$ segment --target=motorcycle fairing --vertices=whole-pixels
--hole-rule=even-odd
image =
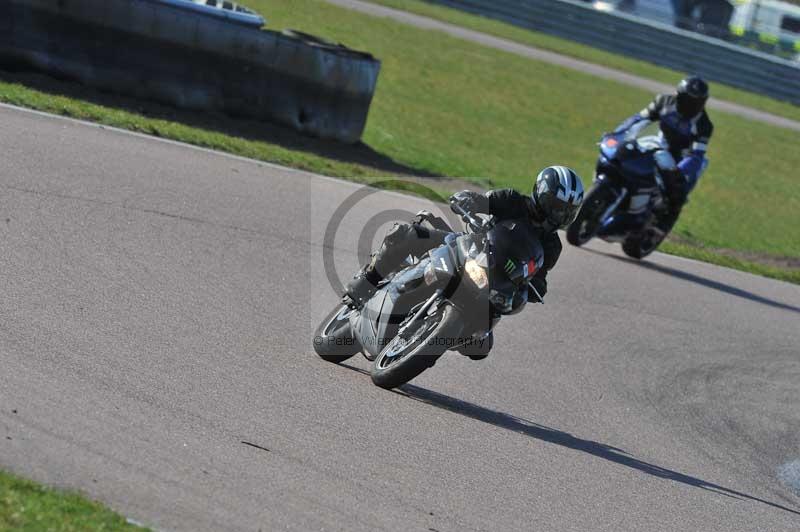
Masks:
[[[380,287],[373,296],[364,306],[361,311],[351,318],[351,327],[356,338],[370,357],[376,357],[391,339],[395,337],[401,323],[411,312],[414,307],[432,295],[436,288],[419,281],[423,278],[426,267],[432,265],[436,271],[438,284],[450,284],[453,279],[457,279],[458,270],[455,252],[455,238],[448,238],[445,244],[434,249],[417,264],[402,270]]]
[[[621,134],[604,136],[600,144],[600,156],[598,160],[595,182],[606,180],[620,194],[624,190],[625,196],[616,208],[603,222],[596,235],[608,241],[623,239],[628,233],[640,230],[648,221],[651,209],[656,205],[661,194],[662,186],[657,165],[653,153],[662,147],[655,137],[644,137],[638,140],[628,140]]]

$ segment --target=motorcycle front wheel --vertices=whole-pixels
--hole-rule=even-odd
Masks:
[[[357,311],[344,304],[339,304],[322,322],[315,333],[314,342],[314,349],[318,356],[324,360],[338,364],[350,358],[359,352],[360,346],[352,336],[349,319],[351,314]]]
[[[390,341],[374,361],[371,377],[374,384],[382,388],[391,389],[406,383],[419,375],[434,364],[454,343],[461,330],[461,313],[451,305],[445,305],[442,309],[431,316],[419,319],[401,335],[397,336]]]
[[[602,216],[614,200],[615,196],[608,185],[602,182],[594,186],[587,195],[576,219],[567,229],[567,239],[569,243],[575,246],[582,246],[594,237],[603,222]]]

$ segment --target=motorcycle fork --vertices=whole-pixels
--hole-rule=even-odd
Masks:
[[[628,189],[623,186],[618,194],[612,188],[612,192],[618,195],[616,198],[609,206],[604,212],[601,218],[601,224],[606,222],[608,218],[618,207],[628,194]]]
[[[435,291],[431,296],[414,315],[406,324],[401,327],[397,334],[402,337],[404,333],[409,327],[412,324],[418,319],[425,314],[434,303],[442,294],[444,290],[440,288]]]

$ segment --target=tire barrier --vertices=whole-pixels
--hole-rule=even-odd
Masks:
[[[220,111],[233,115],[281,123],[308,135],[350,143],[360,141],[380,71],[380,62],[368,53],[360,52],[298,32],[276,32],[235,24],[225,19],[155,0],[7,0],[0,22],[0,66],[33,68],[58,77],[73,79],[90,86],[120,94],[151,99],[182,108]]]

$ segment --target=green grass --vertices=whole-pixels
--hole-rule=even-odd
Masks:
[[[145,529],[127,523],[123,517],[107,509],[98,503],[90,501],[77,494],[55,490],[5,473],[0,471],[0,530],[26,532],[77,532],[144,531]]]
[[[303,150],[286,148],[277,144],[238,137],[201,127],[194,127],[175,120],[155,118],[132,111],[83,101],[74,97],[64,96],[32,88],[23,84],[0,80],[0,101],[11,104],[98,123],[164,138],[175,140],[251,158],[275,163],[324,174],[367,179],[377,173],[374,168],[360,164],[335,161]]]
[[[669,84],[676,84],[686,73],[662,67],[643,61],[634,59],[542,33],[531,31],[520,27],[419,0],[367,0],[373,3],[403,10],[517,42],[619,70],[635,75]],[[712,87],[712,96],[725,100],[800,121],[800,107],[784,102],[722,84],[714,83]]]
[[[248,4],[266,15],[272,28],[292,27],[372,52],[384,63],[363,141],[378,154],[419,172],[456,177],[485,185],[528,189],[535,171],[547,164],[560,163],[576,167],[588,185],[596,157],[596,142],[602,133],[645,105],[653,96],[639,89],[455,39],[441,33],[413,28],[386,19],[369,17],[316,0],[251,0]],[[798,133],[720,113],[713,113],[716,131],[710,147],[711,167],[699,185],[675,230],[685,244],[664,248],[668,251],[710,260],[712,255],[731,266],[775,277],[780,276],[768,269],[758,270],[745,261],[734,263],[714,250],[718,247],[767,256],[800,257],[795,227],[800,206],[800,191],[794,172],[800,165]],[[0,81],[0,100],[201,145],[249,157],[362,181],[394,173],[370,165],[320,155],[322,143],[299,149],[189,125],[185,121],[164,119],[38,91],[24,85]]]
[[[322,3],[303,1],[287,4],[273,1],[251,0],[253,6],[270,15],[272,26],[293,26],[373,52],[384,61],[381,77],[364,140],[374,149],[413,166],[449,176],[487,178],[495,185],[528,189],[534,170],[557,161],[575,166],[583,176],[591,175],[596,157],[596,142],[601,132],[610,128],[645,105],[653,95],[635,88],[451,38],[441,33],[416,29],[383,18],[369,18]],[[716,132],[710,148],[711,166],[698,187],[677,228],[682,235],[709,246],[800,257],[800,250],[792,232],[775,228],[791,228],[800,210],[800,190],[793,170],[800,164],[799,133],[725,114],[714,113]]]

